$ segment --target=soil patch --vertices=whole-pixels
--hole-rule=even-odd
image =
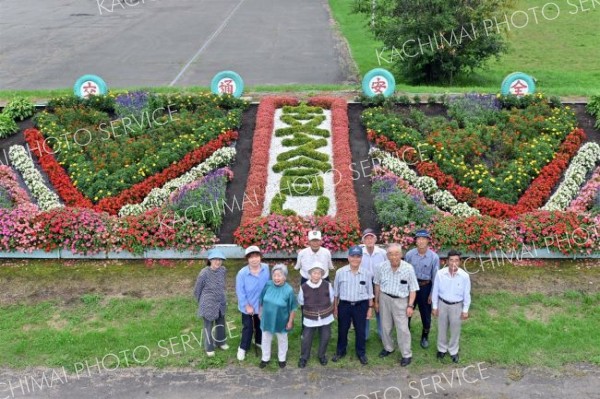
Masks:
[[[370,177],[373,164],[369,156],[370,143],[367,138],[366,130],[362,124],[360,118],[364,107],[360,104],[349,104],[348,111],[349,116],[350,144],[353,162],[351,166],[353,172],[354,188],[358,202],[359,208],[359,218],[361,229],[370,228],[380,231],[381,227],[377,219],[373,198],[371,194],[371,181]]]
[[[234,179],[227,185],[226,196],[227,207],[225,207],[225,213],[219,235],[221,244],[232,244],[234,240],[233,233],[240,224],[243,209],[244,195],[247,194],[249,202],[254,196],[252,193],[246,193],[246,186],[252,152],[253,137],[258,106],[253,104],[243,113],[242,124],[239,130],[239,137],[235,145],[237,153],[235,161],[230,167],[234,174]]]

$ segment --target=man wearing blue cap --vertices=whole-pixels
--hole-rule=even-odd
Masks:
[[[429,345],[428,338],[431,324],[432,302],[431,291],[432,293],[432,286],[439,268],[440,263],[439,256],[429,248],[430,240],[430,233],[426,230],[418,230],[415,232],[416,242],[416,248],[409,250],[406,254],[404,260],[412,265],[415,271],[419,286],[419,290],[416,297],[416,304],[420,314],[423,328],[420,344],[422,348],[426,349]],[[410,327],[410,317],[409,319],[409,329]]]
[[[366,320],[372,318],[373,303],[372,273],[360,267],[363,254],[361,246],[354,246],[349,249],[348,258],[349,264],[339,269],[336,273],[334,284],[334,316],[338,318],[338,338],[336,352],[331,361],[336,362],[346,355],[348,341],[347,337],[351,322],[355,327],[355,348],[358,359],[364,365],[369,364],[366,355]]]

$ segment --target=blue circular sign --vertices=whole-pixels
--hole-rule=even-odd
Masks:
[[[211,82],[211,91],[215,94],[221,95],[222,94],[229,94],[234,96],[238,98],[242,95],[244,87],[244,82],[240,75],[233,71],[221,71],[214,76]]]
[[[503,81],[501,87],[501,93],[504,95],[509,95],[522,96],[536,93],[535,92],[535,79],[529,75],[520,72],[516,72],[508,75]]]
[[[74,85],[74,94],[81,98],[87,98],[92,95],[106,95],[108,90],[107,85],[103,79],[98,76],[89,74],[90,75],[84,75],[79,78]]]
[[[393,75],[388,70],[381,68],[376,68],[369,71],[364,77],[362,83],[362,89],[365,95],[369,97],[373,97],[377,95],[383,95],[386,97],[393,95],[395,91],[395,80]]]

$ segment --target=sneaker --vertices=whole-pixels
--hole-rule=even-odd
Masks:
[[[411,362],[411,357],[406,357],[408,358],[402,358],[400,363],[401,367],[404,367],[408,366]]]
[[[285,368],[287,363],[285,362],[287,361],[280,361],[278,362],[279,368],[283,369],[284,368]]]
[[[237,357],[238,360],[241,361],[245,360],[246,352],[246,351],[240,348],[238,348]]]
[[[268,365],[268,361],[261,361],[259,365],[260,368],[263,369]]]
[[[220,346],[220,349],[224,350],[228,350],[229,348],[230,347],[226,344],[224,344]]]
[[[208,357],[213,357],[215,356],[215,352],[213,351],[210,351],[206,352],[206,353]]]

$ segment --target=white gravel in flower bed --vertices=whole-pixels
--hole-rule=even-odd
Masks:
[[[269,154],[269,158],[267,184],[264,204],[262,215],[265,216],[270,214],[270,208],[272,200],[279,191],[281,178],[284,174],[274,172],[273,167],[276,162],[277,155],[290,150],[295,147],[286,147],[282,145],[282,141],[292,136],[278,137],[274,136],[277,129],[289,127],[289,125],[280,120],[284,110],[280,109],[275,110],[274,121],[274,127]],[[290,209],[296,212],[300,216],[311,216],[315,212],[318,196],[292,196],[288,195],[286,201],[283,206],[283,209]],[[323,196],[330,198],[330,203],[328,215],[335,216],[337,212],[335,195],[334,176],[333,171],[319,175],[324,179],[324,187]],[[326,118],[317,128],[328,130],[331,134],[327,139],[327,145],[316,150],[330,156],[331,167],[333,170],[332,127],[331,121],[332,115],[330,110],[324,110],[323,114]],[[321,138],[315,136],[310,137]]]

